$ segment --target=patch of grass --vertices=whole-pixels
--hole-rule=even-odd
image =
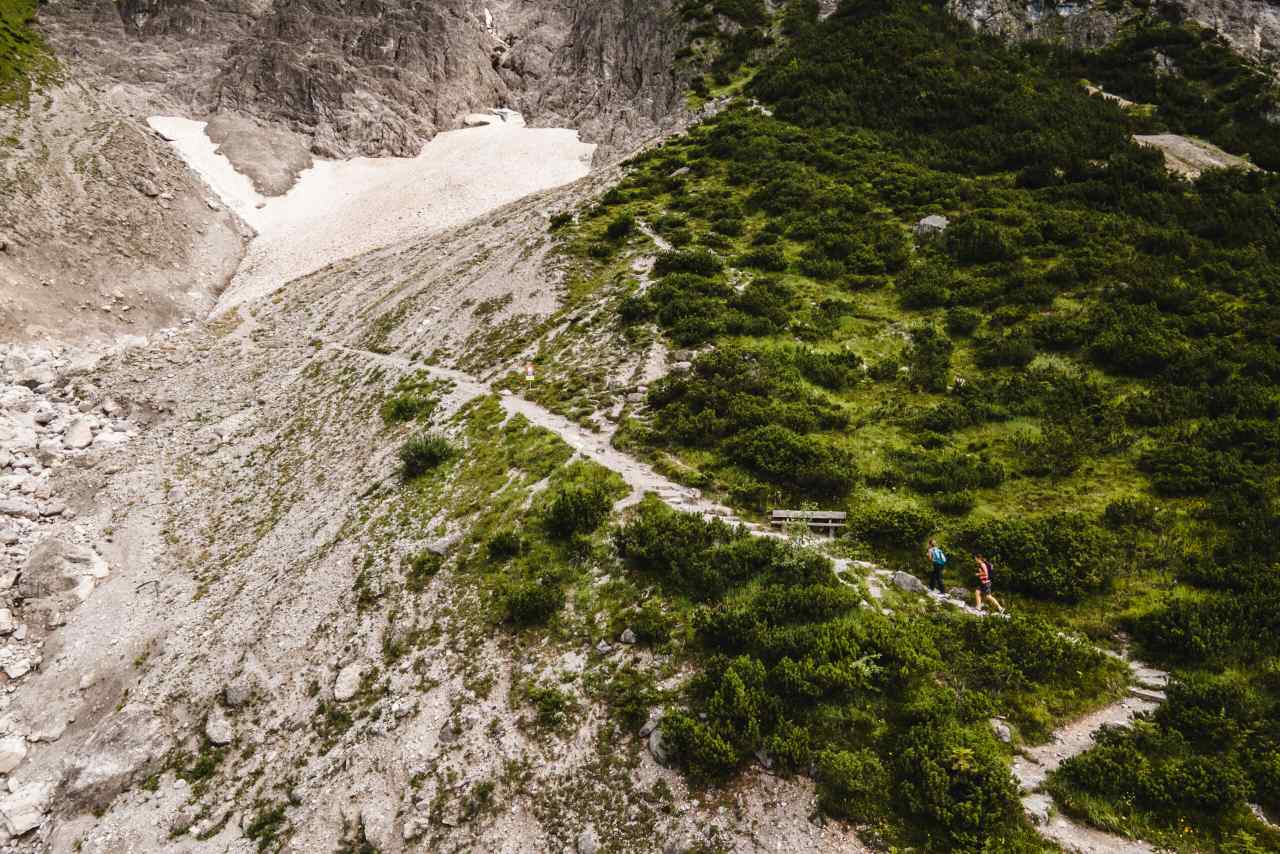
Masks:
[[[0,7],[0,108],[13,106],[24,107],[34,90],[56,74],[57,65],[35,26],[37,6],[36,0],[6,0]]]

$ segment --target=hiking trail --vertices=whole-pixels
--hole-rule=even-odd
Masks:
[[[1153,846],[1076,823],[1054,807],[1053,798],[1042,789],[1049,775],[1066,760],[1093,748],[1100,726],[1129,726],[1137,715],[1156,709],[1164,700],[1169,674],[1117,653],[1106,651],[1129,665],[1132,679],[1127,696],[1057,729],[1045,744],[1020,748],[1010,769],[1021,790],[1023,810],[1038,832],[1067,851],[1082,854],[1156,854]],[[505,413],[518,415],[555,434],[583,458],[590,459],[620,475],[632,491],[615,505],[616,510],[637,504],[646,493],[653,493],[674,509],[741,525],[754,536],[784,537],[788,534],[739,518],[728,508],[705,499],[699,490],[684,486],[658,473],[650,465],[612,446],[612,431],[595,432],[507,390],[495,391],[490,383],[461,371],[423,364],[400,355],[381,353],[332,342],[323,345],[326,350],[357,355],[403,371],[420,370],[432,377],[453,382],[455,390],[470,398],[496,394]],[[889,571],[865,561],[833,558],[833,571],[841,584],[858,586],[846,577],[854,570],[862,571],[872,606],[884,611],[880,603],[889,587],[923,595],[978,618],[992,615],[954,596],[925,589],[923,583],[909,573]],[[246,333],[240,340],[258,344]]]

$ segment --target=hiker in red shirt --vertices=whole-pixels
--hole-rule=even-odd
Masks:
[[[992,594],[992,575],[990,562],[982,556],[974,554],[974,559],[977,566],[976,575],[978,579],[979,586],[975,593],[976,608],[981,610],[983,606],[983,594],[998,608],[1000,613],[1004,614],[1005,610],[1001,604]]]

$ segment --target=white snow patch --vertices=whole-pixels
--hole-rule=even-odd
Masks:
[[[504,110],[492,124],[439,134],[414,158],[358,158],[342,161],[317,159],[285,196],[266,198],[255,191],[249,178],[238,172],[205,134],[205,123],[178,117],[153,116],[148,123],[175,146],[181,158],[257,233],[229,289],[221,296],[218,311],[270,294],[284,284],[340,260],[407,239],[423,236],[460,224],[527,195],[574,181],[587,174],[595,146],[581,141],[574,130],[528,128],[519,114]]]

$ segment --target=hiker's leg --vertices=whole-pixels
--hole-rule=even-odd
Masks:
[[[982,595],[980,590],[975,590],[975,608],[981,611],[982,605]]]
[[[987,595],[987,599],[994,604],[1002,612],[1005,610],[1001,603],[992,594],[988,593]]]

